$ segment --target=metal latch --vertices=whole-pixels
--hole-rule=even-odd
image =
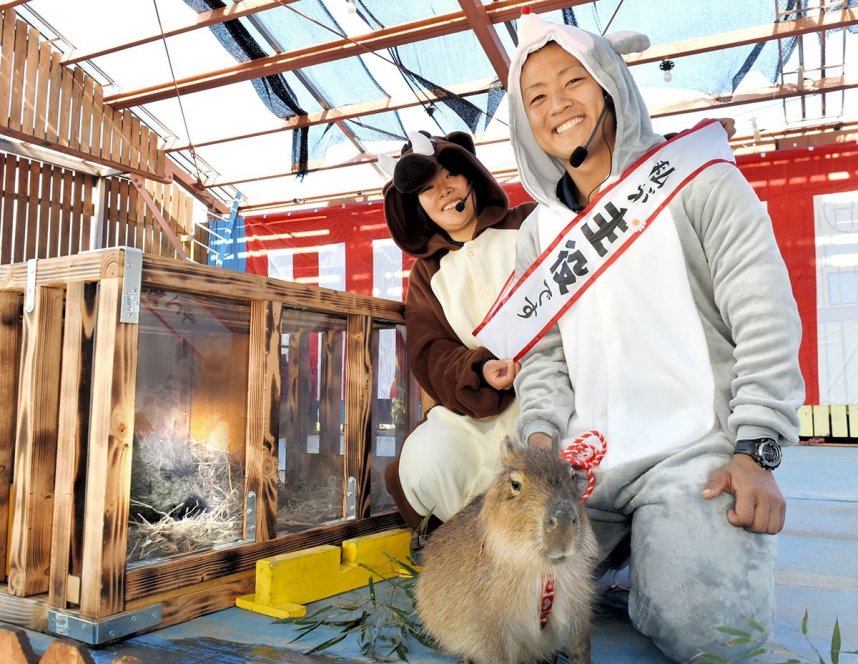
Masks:
[[[25,299],[24,308],[26,313],[31,313],[35,307],[36,284],[37,264],[38,259],[32,258],[27,261],[27,275],[25,293]]]
[[[247,508],[246,512],[247,536],[247,541],[256,541],[256,519],[257,497],[256,493],[253,491],[248,491],[246,499]]]
[[[142,250],[130,247],[124,247],[124,253],[125,261],[123,275],[119,322],[137,324],[139,320],[142,277],[142,260],[143,254]]]
[[[347,518],[352,519],[356,518],[356,495],[357,487],[356,480],[353,476],[349,476],[347,483],[347,494],[346,498],[347,510]]]

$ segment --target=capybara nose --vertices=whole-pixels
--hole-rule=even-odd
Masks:
[[[546,523],[546,527],[549,531],[555,529],[562,524],[574,525],[577,520],[577,513],[573,502],[569,500],[555,501],[549,508]]]

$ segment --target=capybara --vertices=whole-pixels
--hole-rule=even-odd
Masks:
[[[586,475],[574,469],[553,450],[518,447],[505,440],[503,454],[503,468],[489,488],[431,534],[423,552],[423,566],[416,583],[416,607],[425,627],[442,650],[476,664],[530,664],[554,660],[555,653],[563,652],[573,664],[590,663],[590,633],[593,596],[593,573],[598,547],[581,499],[587,480]]]

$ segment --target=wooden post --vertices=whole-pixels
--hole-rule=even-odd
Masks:
[[[339,456],[342,419],[343,367],[343,348],[344,342],[342,330],[336,329],[325,329],[320,335],[319,351],[321,356],[319,400],[319,454]]]
[[[16,415],[18,396],[19,359],[21,328],[22,297],[17,293],[9,291],[0,291],[0,366],[7,368],[0,372],[0,580],[6,580],[9,512],[12,461],[14,452],[13,443],[16,426]]]
[[[288,447],[296,453],[306,453],[308,436],[314,424],[311,420],[311,385],[308,371],[310,336],[306,331],[289,331],[288,363],[285,372],[286,378],[283,392],[285,397],[284,410],[279,418],[286,424],[284,433]]]
[[[79,593],[69,591],[68,575],[73,574],[79,578],[83,519],[81,506],[87,448],[85,436],[89,422],[89,392],[91,385],[89,378],[94,338],[96,286],[82,282],[70,282],[67,289],[61,381],[57,457],[49,597],[49,604],[64,609],[69,602],[79,603]]]
[[[372,328],[372,318],[366,315],[349,314],[347,320],[346,385],[345,470],[345,480],[353,476],[356,480],[356,517],[360,519],[369,516],[370,508],[370,482],[371,466],[369,462],[371,433],[372,393],[372,358],[371,354]],[[349,499],[344,491],[344,502]]]
[[[91,413],[84,522],[83,556],[87,563],[82,570],[80,611],[83,617],[95,620],[119,613],[125,609],[125,580],[130,492],[131,464],[136,385],[138,324],[118,323],[122,278],[113,277],[100,280],[97,307],[96,337],[97,345],[93,366]]]
[[[36,286],[32,311],[24,310],[14,477],[15,505],[12,526],[12,545],[9,552],[9,592],[17,596],[28,596],[46,592],[48,587],[57,433],[63,302],[63,289]]]
[[[267,301],[254,301],[251,306],[250,337],[248,360],[248,388],[246,454],[246,492],[254,491],[257,497],[255,519],[256,541],[265,541],[276,537],[277,500],[278,490],[278,462],[279,410],[281,383],[279,362],[280,352],[281,304]]]

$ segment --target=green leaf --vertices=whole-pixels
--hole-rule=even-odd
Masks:
[[[764,648],[757,648],[731,661],[735,663],[744,661],[751,660],[760,655],[766,654],[768,651]]]
[[[368,585],[370,597],[373,603],[377,602],[376,601],[375,584],[371,576],[368,581]]]
[[[717,631],[727,634],[737,636],[750,638],[750,634],[743,630],[736,628],[720,626],[717,627]]]
[[[418,577],[419,573],[414,567],[401,561],[396,561],[410,576],[409,578],[415,579]]]
[[[706,662],[708,664],[730,664],[729,660],[722,657],[713,653],[702,653],[697,657],[700,657],[702,662]]]
[[[317,645],[304,653],[308,655],[316,653],[326,649],[344,640],[349,635],[345,634],[340,634],[322,643]]]
[[[341,632],[344,633],[350,632],[358,627],[363,625],[369,615],[367,611],[362,611],[360,616],[351,620],[341,621],[336,625],[342,627]]]
[[[801,630],[802,634],[806,636],[808,632],[808,612],[806,608],[804,614],[801,624]]]
[[[332,605],[325,605],[320,607],[300,618],[286,619],[289,620],[293,620],[297,624],[303,624],[314,619],[318,616],[331,613],[336,611],[336,607]]]
[[[761,633],[765,633],[765,628],[758,622],[752,619],[747,619],[747,624],[756,631]]]
[[[839,624],[839,619],[836,618],[832,634],[831,649],[830,653],[831,655],[832,664],[839,664],[839,658],[841,647],[841,634]]]
[[[324,623],[320,621],[306,627],[296,636],[289,642],[292,643],[299,640],[303,638]]]

